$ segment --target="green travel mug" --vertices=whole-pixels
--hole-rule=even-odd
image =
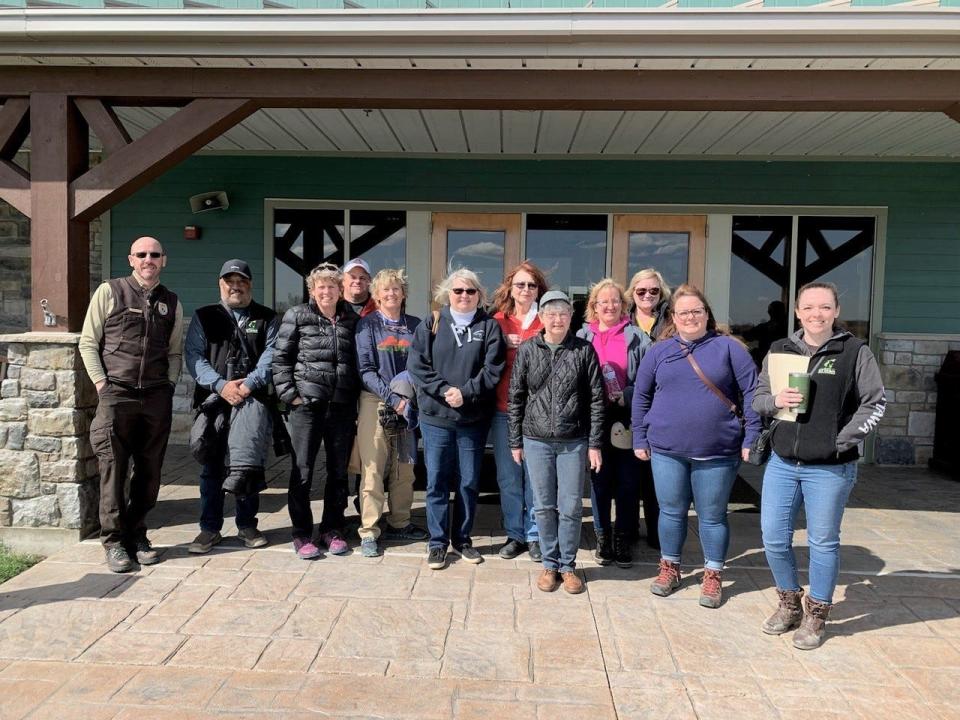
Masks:
[[[788,387],[797,390],[803,395],[803,399],[800,405],[793,407],[792,410],[798,414],[803,414],[807,412],[808,408],[810,385],[810,374],[805,372],[790,372],[788,378]]]

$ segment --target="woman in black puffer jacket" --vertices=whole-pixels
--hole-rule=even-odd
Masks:
[[[539,311],[545,330],[520,345],[511,376],[508,410],[509,416],[509,441],[514,459],[519,464],[525,459],[533,491],[536,520],[540,535],[543,570],[536,584],[541,591],[552,592],[562,583],[565,590],[573,594],[583,592],[585,586],[575,572],[575,560],[580,538],[584,470],[589,460],[590,470],[600,470],[605,407],[604,392],[597,356],[590,342],[576,337],[570,331],[572,304],[562,291],[549,291],[542,297]]]
[[[358,316],[340,296],[340,273],[336,266],[324,263],[314,269],[306,279],[310,302],[290,308],[284,315],[277,339],[272,368],[274,385],[280,399],[290,407],[289,428],[293,452],[288,498],[295,552],[303,559],[317,558],[321,552],[314,540],[310,493],[315,459],[322,441],[326,454],[326,480],[322,518],[318,530],[318,541],[332,554],[343,554],[349,549],[342,533],[347,497],[347,466],[355,434],[360,381],[357,369],[354,339]]]

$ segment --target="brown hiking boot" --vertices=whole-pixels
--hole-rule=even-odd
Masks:
[[[720,607],[722,600],[722,577],[721,572],[713,569],[705,568],[703,577],[701,583],[701,592],[699,602],[701,606],[714,609]]]
[[[556,570],[544,569],[537,580],[537,588],[544,592],[553,592],[559,587],[561,582],[559,574]]]
[[[800,623],[803,616],[802,600],[805,592],[801,589],[796,591],[782,590],[776,589],[779,599],[779,605],[775,613],[762,623],[761,629],[764,633],[772,635],[781,635],[797,627]]]
[[[680,587],[680,565],[671,562],[661,558],[659,565],[659,572],[658,576],[651,584],[650,588],[652,593],[664,597],[670,595],[675,590]]]
[[[572,571],[561,573],[563,589],[570,594],[579,594],[585,591],[585,585],[578,575]]]
[[[807,596],[804,600],[805,609],[800,626],[793,636],[793,644],[797,649],[806,650],[815,649],[821,645],[825,636],[825,624],[831,608],[831,604],[819,602]]]

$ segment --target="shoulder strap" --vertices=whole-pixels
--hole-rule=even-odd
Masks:
[[[735,416],[739,417],[741,413],[736,403],[732,402],[713,382],[708,379],[694,358],[691,352],[687,351],[685,356],[695,372],[706,387],[712,391],[728,408]]]
[[[436,310],[432,311],[432,316],[433,320],[431,328],[431,334],[435,336],[438,332],[440,320],[440,312]]]

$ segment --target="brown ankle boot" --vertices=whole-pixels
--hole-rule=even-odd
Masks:
[[[703,577],[701,583],[701,592],[699,602],[701,606],[714,609],[720,607],[722,600],[722,577],[721,572],[713,569],[705,568]]]
[[[805,592],[801,589],[796,591],[778,589],[779,605],[775,613],[762,623],[761,629],[764,633],[774,635],[781,635],[797,627],[800,623],[803,616],[802,600]]]
[[[574,571],[561,572],[563,590],[570,594],[579,594],[585,591],[585,585],[578,575]]]
[[[559,573],[557,571],[548,569],[543,569],[537,581],[537,588],[544,592],[554,592],[559,586],[561,581]]]
[[[661,558],[659,565],[659,572],[658,576],[651,584],[650,588],[652,593],[661,596],[665,597],[669,595],[675,590],[680,587],[680,565],[671,562]]]
[[[825,624],[831,608],[831,604],[819,602],[807,596],[804,600],[805,611],[799,628],[793,636],[793,644],[797,649],[806,650],[815,649],[821,645],[825,636]]]

